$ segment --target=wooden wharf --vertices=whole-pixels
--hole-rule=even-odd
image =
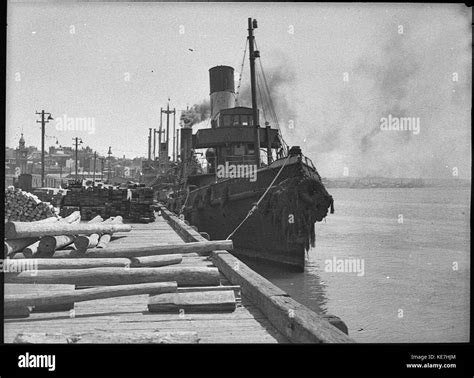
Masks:
[[[124,296],[81,301],[43,312],[37,311],[4,320],[4,343],[11,343],[304,343],[353,343],[343,322],[336,317],[327,317],[316,313],[294,300],[286,293],[258,274],[226,250],[216,250],[209,253],[183,253],[180,264],[169,266],[198,267],[216,267],[219,271],[219,286],[208,287],[177,287],[177,294],[205,291],[226,292],[233,291],[235,299],[235,309],[231,311],[208,310],[194,312],[180,309],[179,302],[175,311],[149,312],[150,294]],[[153,223],[143,224],[131,224],[132,232],[116,232],[107,248],[143,248],[159,244],[178,245],[207,241],[200,233],[162,206]],[[49,283],[43,284],[21,283],[5,280],[5,296],[11,296],[35,293],[76,292],[92,289],[70,285]]]

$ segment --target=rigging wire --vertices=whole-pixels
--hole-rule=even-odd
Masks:
[[[265,90],[268,95],[269,101],[269,108],[273,118],[276,124],[277,128],[280,128],[278,118],[276,114],[274,105],[271,97],[269,88],[264,69],[263,68],[262,60],[260,58],[259,60],[260,70],[263,77],[263,81]],[[258,48],[257,43],[255,40],[255,45],[258,50]]]
[[[241,66],[239,75],[239,79],[237,88],[236,93],[236,103],[238,106],[238,98],[240,93],[240,89],[242,80],[243,71],[245,63],[246,54],[248,45],[248,39],[246,39],[246,45],[245,43],[244,53]]]
[[[225,240],[229,240],[235,233],[246,221],[258,208],[259,205],[268,192],[274,184],[276,180],[279,176],[286,165],[290,157],[290,155],[288,155],[282,165],[282,166],[272,181],[263,194],[259,199],[256,204],[255,203],[246,216],[241,222],[232,232]]]
[[[263,116],[266,123],[267,119],[265,109],[265,105],[263,100],[261,88],[260,89],[259,75],[256,75],[256,78],[257,90],[260,96],[260,101],[263,113]]]
[[[259,59],[259,63],[261,74],[263,77],[263,79],[265,91],[268,97],[269,108],[271,115],[271,117],[274,121],[278,130],[278,135],[283,147],[287,154],[288,154],[289,150],[289,146],[288,145],[283,138],[283,137],[279,123],[278,117],[276,113],[275,108],[269,88],[265,73],[261,59]],[[258,50],[256,39],[254,39],[255,45]]]

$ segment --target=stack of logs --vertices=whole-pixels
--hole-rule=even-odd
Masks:
[[[17,254],[21,254],[25,257],[30,258],[49,257],[53,256],[56,252],[74,246],[73,253],[82,254],[89,248],[105,248],[111,239],[111,235],[115,232],[127,232],[131,230],[131,226],[123,225],[123,217],[115,217],[104,220],[98,215],[86,224],[80,223],[81,219],[80,212],[77,211],[65,218],[57,218],[53,217],[34,222],[6,222],[5,227],[4,255],[7,257],[12,257]]]
[[[59,192],[56,194],[37,190],[39,191],[33,191],[33,194],[37,196],[42,202],[47,202],[51,203],[54,207],[59,207],[63,196],[63,194]]]
[[[139,188],[131,190],[132,197],[130,201],[130,210],[129,215],[130,219],[137,221],[146,221],[150,222],[154,221],[154,212],[152,207],[154,194],[152,188]]]
[[[36,221],[53,217],[57,219],[55,209],[50,203],[41,201],[37,196],[14,187],[8,187],[5,191],[5,218],[9,221],[20,221],[27,222]]]
[[[64,198],[61,213],[62,216],[70,215],[71,209],[80,209],[82,219],[89,220],[98,215],[105,218],[113,216],[118,216],[135,221],[148,222],[154,221],[153,200],[154,193],[152,188],[144,187],[125,189],[127,188],[103,188],[99,187],[87,188],[80,187],[70,189]]]
[[[70,251],[56,251],[50,258],[40,258],[35,260],[36,275],[26,271],[14,273],[5,268],[6,295],[5,302],[5,317],[28,317],[31,310],[45,312],[72,310],[77,302],[116,297],[149,294],[148,309],[149,313],[171,313],[180,314],[182,310],[188,313],[233,312],[240,295],[240,286],[222,286],[220,272],[208,258],[213,250],[232,250],[232,240],[198,242],[179,244],[166,244],[141,247],[110,247],[105,249],[91,248],[80,254]],[[44,334],[19,334],[15,342],[51,342],[51,339],[44,339]],[[146,342],[168,342],[158,333],[149,333]],[[14,258],[5,260],[6,264],[13,264],[24,261],[25,255],[17,254]],[[199,342],[195,332],[184,342]],[[37,290],[19,290],[19,286],[39,287]],[[52,285],[64,285],[63,289],[59,291],[50,290]],[[67,342],[68,337],[59,336],[54,342]],[[17,227],[17,236],[30,236],[22,231]],[[86,335],[80,342],[90,342]],[[132,341],[128,337],[127,342],[143,342],[143,340]],[[183,342],[183,334],[177,342]],[[100,225],[88,223],[90,227]],[[46,286],[43,291],[41,285]]]

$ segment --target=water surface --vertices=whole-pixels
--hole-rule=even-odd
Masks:
[[[346,322],[350,335],[358,342],[469,342],[470,238],[470,188],[431,188],[341,189],[329,189],[335,200],[335,213],[316,225],[316,247],[309,252],[306,270],[302,273],[290,273],[262,263],[249,263],[249,265],[300,302],[319,312],[337,315]],[[357,258],[364,263],[364,276],[353,272],[325,272],[326,260]]]

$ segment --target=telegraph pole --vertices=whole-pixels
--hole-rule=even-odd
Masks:
[[[168,101],[167,108],[167,112],[166,110],[167,118],[167,123],[166,134],[167,152],[169,154],[169,121],[169,113],[170,115],[169,107],[169,103]]]
[[[97,153],[98,152],[94,151],[94,156],[93,173],[93,186],[95,186],[95,181],[96,167],[96,163]]]
[[[156,156],[156,128],[154,128],[153,131],[153,160],[155,160]]]
[[[159,136],[159,152],[161,148],[162,136],[161,138],[162,132],[162,122],[163,108],[160,108],[160,119]]]
[[[177,151],[175,150],[176,144],[176,124],[175,119],[176,113],[174,108],[173,111],[173,161],[176,161],[176,153]]]
[[[176,147],[176,162],[178,159],[179,154],[180,156],[179,141],[180,131],[181,130],[177,129]]]
[[[41,123],[41,148],[42,152],[41,157],[41,186],[44,187],[45,171],[45,165],[44,161],[45,155],[45,142],[44,144],[45,136],[45,126],[50,120],[54,120],[54,119],[51,115],[51,113],[48,113],[43,110],[40,112],[36,112],[36,115],[41,115],[41,121],[36,120],[36,123]],[[47,114],[49,118],[45,119],[45,117]]]
[[[160,122],[158,134],[158,154],[159,160],[161,156],[161,152],[162,134],[162,122],[163,108],[160,108]]]
[[[103,183],[104,180],[104,173],[105,161],[105,157],[100,159],[101,161],[101,179]]]
[[[148,145],[148,160],[151,160],[152,150],[152,141],[151,143],[152,135],[152,128],[149,128]]]

